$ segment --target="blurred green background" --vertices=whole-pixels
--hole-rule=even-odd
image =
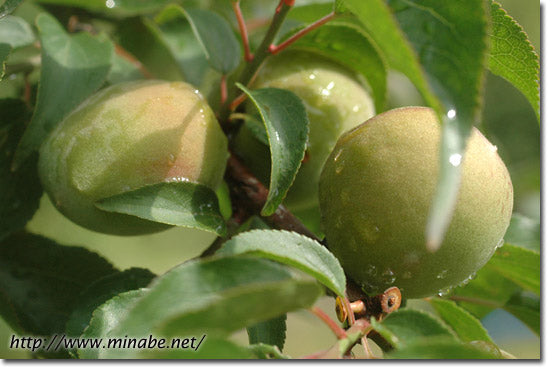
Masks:
[[[529,104],[517,90],[501,79],[488,74],[481,130],[498,148],[500,154],[510,171],[515,191],[515,211],[534,219],[540,219],[540,128]],[[104,235],[88,231],[72,223],[57,212],[44,196],[39,210],[28,226],[29,231],[54,239],[65,245],[84,246],[99,253],[120,268],[124,269],[135,266],[148,268],[159,274],[184,261],[196,256],[212,242],[214,236],[201,231],[176,228],[157,234],[138,237],[123,237]],[[496,343],[502,348],[519,358],[540,358],[540,339],[514,317],[502,310],[496,310],[483,319],[483,323]],[[327,348],[336,341],[330,331],[310,313],[303,311],[289,314],[287,338],[285,353],[297,357]],[[540,2],[536,0],[502,0],[502,4],[515,19],[524,27],[540,55]],[[400,75],[391,73],[389,85],[390,106],[423,105],[421,98],[407,80]],[[0,319],[0,358],[30,358],[28,352],[7,349],[13,331]],[[325,297],[318,304],[334,318],[334,301]],[[244,1],[245,6],[263,9],[262,1]],[[234,337],[241,342],[247,342],[246,332],[238,332]]]

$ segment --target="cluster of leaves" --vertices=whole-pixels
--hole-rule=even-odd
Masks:
[[[428,243],[436,248],[446,231],[460,180],[460,168],[449,164],[448,156],[463,152],[470,129],[479,117],[484,76],[487,70],[508,80],[526,96],[538,116],[539,108],[539,60],[519,25],[494,1],[482,0],[449,1],[375,0],[306,1],[295,7],[289,0],[263,6],[266,15],[276,14],[269,28],[251,33],[254,61],[243,61],[242,46],[229,0],[138,1],[6,0],[0,7],[0,79],[4,78],[0,95],[0,293],[0,315],[20,334],[47,336],[65,334],[70,337],[176,337],[208,334],[208,341],[196,352],[185,350],[74,350],[36,353],[40,356],[71,356],[81,358],[283,358],[287,312],[310,307],[326,291],[344,297],[347,279],[337,260],[320,242],[288,231],[267,230],[259,217],[252,218],[232,235],[227,233],[228,193],[215,193],[193,183],[157,184],[99,201],[98,208],[174,225],[192,227],[216,233],[226,241],[214,256],[190,260],[158,277],[145,269],[116,270],[109,262],[82,247],[68,247],[22,230],[37,209],[42,190],[36,174],[36,151],[48,132],[82,101],[104,85],[148,77],[188,82],[202,90],[221,119],[224,114],[218,87],[222,78],[228,83],[227,103],[244,91],[261,114],[271,152],[272,168],[268,194],[260,215],[274,215],[290,187],[304,156],[308,127],[304,104],[292,92],[272,89],[252,90],[246,87],[271,44],[286,42],[322,16],[332,16],[332,21],[298,38],[290,47],[324,55],[360,73],[372,90],[378,112],[385,110],[388,69],[398,70],[408,77],[428,104],[441,115],[444,125],[440,179],[427,231]],[[366,333],[393,358],[502,358],[504,354],[497,348],[478,320],[495,308],[503,308],[540,333],[540,300],[539,225],[515,215],[504,244],[470,284],[455,289],[443,298],[430,299],[431,312],[406,307],[379,321],[373,319],[362,329],[351,329],[323,357],[344,357]],[[246,327],[252,345],[243,348],[229,340],[232,333]],[[262,10],[255,6],[245,12],[259,14]],[[69,23],[66,31],[60,21]]]

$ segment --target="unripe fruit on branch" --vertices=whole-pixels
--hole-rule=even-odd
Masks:
[[[105,89],[90,97],[63,120],[48,137],[40,149],[39,172],[44,188],[57,208],[72,221],[91,230],[112,234],[129,235],[156,232],[169,226],[126,215],[104,212],[94,206],[95,201],[147,185],[173,180],[186,180],[216,188],[223,177],[227,156],[227,140],[206,101],[193,87],[183,82],[139,81],[119,84]]]
[[[285,203],[295,213],[315,208],[318,210],[318,181],[323,164],[342,133],[354,127],[375,114],[371,96],[354,74],[338,64],[324,57],[301,51],[288,51],[269,58],[250,87],[254,89],[271,87],[285,89],[295,93],[303,102],[308,113],[310,128],[306,157],[287,196]],[[235,142],[235,148],[247,164],[264,183],[268,183],[270,171],[270,160],[262,160],[269,157],[268,148],[254,138],[247,128],[242,128]]]
[[[411,298],[430,296],[466,281],[486,263],[500,244],[510,221],[513,203],[513,189],[507,169],[498,155],[495,147],[477,130],[473,129],[463,160],[461,185],[455,210],[443,243],[437,252],[427,252],[425,237],[426,222],[434,196],[439,168],[440,123],[432,109],[420,107],[407,107],[386,112],[367,121],[341,137],[325,165],[321,176],[319,193],[322,218],[330,250],[338,257],[346,272],[369,294],[373,295],[381,292],[391,285],[401,288],[404,297]]]

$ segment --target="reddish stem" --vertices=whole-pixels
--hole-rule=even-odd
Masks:
[[[302,37],[333,19],[335,17],[335,13],[333,12],[324,17],[309,25],[303,29],[299,31],[283,42],[279,46],[271,45],[269,47],[269,52],[272,54],[276,54],[280,52],[289,46]]]
[[[250,50],[248,35],[247,26],[242,13],[239,0],[233,2],[233,6],[235,14],[238,24],[241,36],[244,49],[244,57],[247,62],[252,61],[253,57]]]
[[[354,324],[356,321],[355,315],[350,302],[346,296],[343,299],[344,304],[346,308],[348,315],[348,322],[350,326],[354,325]]]
[[[309,310],[326,324],[331,329],[338,339],[343,339],[347,337],[346,331],[342,328],[335,322],[321,309],[317,307],[313,307]]]
[[[115,44],[115,51],[117,55],[119,55],[130,62],[138,68],[145,78],[149,79],[153,79],[154,77],[137,58],[131,54],[121,46],[117,44]]]
[[[221,104],[223,105],[226,101],[228,96],[227,85],[227,79],[226,75],[222,75],[221,80],[220,86],[221,96]]]

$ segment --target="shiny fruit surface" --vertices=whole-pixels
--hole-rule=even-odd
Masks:
[[[44,187],[53,203],[63,214],[76,223],[91,230],[110,234],[129,235],[149,233],[164,229],[168,226],[126,215],[101,211],[94,206],[95,201],[147,185],[167,181],[193,181],[215,189],[223,177],[227,156],[227,141],[213,113],[200,93],[184,82],[169,82],[149,80],[123,83],[106,88],[89,98],[65,118],[50,134],[41,147],[39,158],[39,174]]]

